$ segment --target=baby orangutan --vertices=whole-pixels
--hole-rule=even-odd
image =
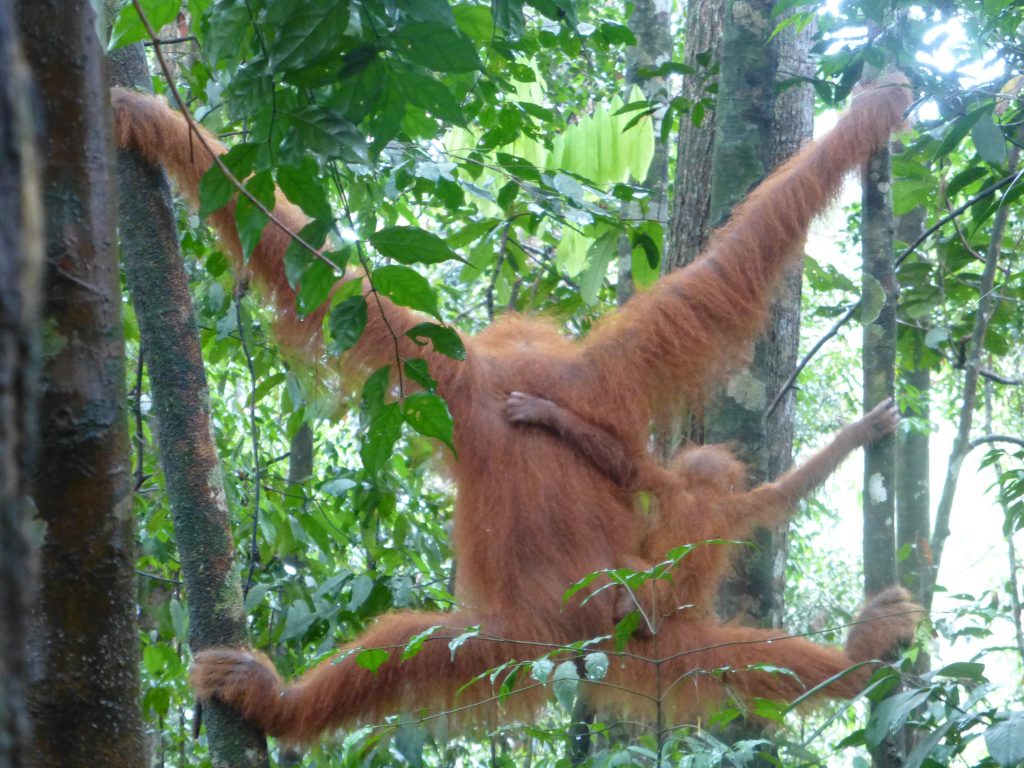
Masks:
[[[756,528],[776,526],[789,518],[799,501],[822,484],[851,452],[895,431],[900,413],[891,399],[885,400],[859,420],[841,429],[829,444],[804,463],[786,472],[777,480],[746,489],[747,467],[722,445],[695,445],[681,449],[667,468],[660,465],[645,452],[632,451],[613,434],[549,400],[520,392],[511,392],[506,404],[506,415],[511,423],[540,426],[553,431],[616,483],[631,492],[649,492],[655,503],[636,556],[624,556],[620,565],[638,571],[647,571],[665,559],[666,552],[679,546],[723,539],[748,539]],[[729,562],[729,549],[714,544],[694,547],[678,564],[670,581],[658,577],[647,582],[641,596],[622,586],[615,602],[615,622],[639,607],[644,620],[637,629],[638,636],[651,636],[666,615],[685,609],[685,619],[704,620],[713,617],[716,592]],[[667,566],[663,570],[666,577],[673,570]]]

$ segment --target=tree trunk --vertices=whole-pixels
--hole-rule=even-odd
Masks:
[[[247,637],[239,574],[235,566],[232,532],[213,433],[208,390],[188,281],[179,247],[176,223],[165,174],[133,152],[119,151],[118,159],[121,205],[119,221],[128,287],[138,316],[141,340],[146,352],[157,435],[189,609],[189,643],[193,653],[211,646],[247,646]],[[247,768],[268,765],[266,741],[260,732],[227,708],[212,701],[203,707],[209,748],[214,766]],[[113,81],[122,86],[149,88],[149,74],[140,44],[117,52],[112,58]]]
[[[911,590],[918,602],[924,603],[924,586],[927,580],[929,555],[930,519],[930,431],[926,428],[922,430],[902,428],[897,435],[898,470],[896,474],[896,550],[904,556],[896,562],[899,582]],[[908,395],[914,404],[903,407],[901,415],[905,418],[913,417],[927,425],[930,421],[931,371],[929,358],[931,354],[924,344],[924,331],[908,327],[903,333],[910,334],[910,354],[903,357],[900,367],[902,389],[909,390]],[[903,243],[913,243],[921,233],[925,215],[924,207],[919,207],[896,220],[896,237]]]
[[[676,171],[673,187],[672,213],[666,237],[667,245],[662,271],[666,273],[693,261],[706,244],[709,231],[712,155],[717,123],[716,110],[704,110],[702,119],[695,123],[692,115],[680,115]],[[681,97],[692,105],[705,96],[706,83],[705,71],[718,64],[725,0],[689,0],[687,4],[685,33],[684,64],[697,72],[683,77]]]
[[[96,10],[90,2],[21,2],[17,7],[24,50],[39,87],[45,130],[42,147],[47,260],[44,322],[46,341],[41,377],[39,461],[33,495],[43,527],[40,597],[33,630],[30,700],[36,766],[121,767],[144,765],[146,752],[139,703],[139,651],[135,610],[134,537],[119,276],[114,239],[114,194],[109,101],[103,51],[98,38]]]
[[[29,498],[38,434],[36,422],[39,316],[43,259],[42,215],[39,185],[39,160],[27,94],[31,91],[28,72],[15,35],[14,4],[9,0],[0,0],[0,208],[5,214],[0,220],[0,766],[19,768],[29,765],[30,727],[27,710],[28,673],[26,655],[26,630],[31,605],[35,604],[36,552],[30,543],[29,528],[31,509]]]
[[[771,19],[772,2],[734,4],[724,26],[710,216],[715,226],[724,221],[733,206],[776,165],[784,160],[811,136],[813,93],[806,87],[791,89],[776,99],[775,86],[778,59],[787,63],[786,80],[803,69],[811,37],[809,30],[799,35],[786,31],[770,46],[766,40],[776,22]],[[783,472],[791,464],[793,398],[787,395],[773,414],[766,417],[767,405],[795,366],[799,335],[800,276],[797,270],[787,278],[772,310],[772,319],[766,336],[756,343],[752,364],[734,377],[706,413],[704,439],[710,443],[734,441],[743,446],[754,484]],[[785,565],[785,530],[760,530],[755,536],[757,548],[738,557],[734,576],[723,585],[719,604],[723,615],[766,626],[781,626]]]
[[[784,98],[775,98],[777,63],[781,56],[790,66],[805,60],[811,35],[783,34],[772,46],[767,39],[776,24],[770,17],[774,3],[768,0],[735,0],[726,14],[721,45],[721,71],[713,161],[709,217],[713,226],[721,225],[738,202],[775,167],[811,137],[813,94],[806,88],[787,92]],[[753,484],[761,482],[787,469],[791,462],[793,399],[788,395],[772,415],[767,414],[768,403],[795,366],[799,338],[800,274],[796,269],[786,280],[772,310],[768,333],[755,344],[752,363],[732,378],[705,413],[704,440],[709,443],[733,442],[742,446]],[[761,626],[780,626],[782,619],[786,537],[785,530],[758,530],[753,537],[757,548],[740,553],[732,576],[724,582],[718,598],[722,616]],[[759,738],[762,728],[754,721],[739,721],[728,728],[725,736],[730,740]],[[756,761],[760,765],[775,764],[770,756]]]
[[[636,38],[636,45],[627,49],[627,68],[625,80],[627,93],[633,85],[638,86],[648,100],[655,102],[668,102],[666,78],[643,76],[639,70],[658,66],[672,58],[671,14],[673,5],[672,0],[637,0],[627,24]],[[661,128],[664,111],[660,109],[651,116],[654,135],[654,153],[642,186],[650,193],[643,208],[635,203],[626,204],[630,218],[664,222],[667,216],[668,147],[662,136]],[[628,239],[622,236],[619,242],[619,275],[617,283],[617,300],[620,306],[634,293],[631,269],[632,247]]]
[[[888,149],[882,149],[870,160],[863,178],[861,231],[863,260],[862,318],[863,328],[863,407],[865,412],[894,394],[895,361],[896,299],[897,289],[894,266],[894,224],[891,199],[891,157]],[[896,582],[895,547],[895,436],[889,435],[865,447],[863,510],[863,562],[865,591],[868,596],[877,593]]]

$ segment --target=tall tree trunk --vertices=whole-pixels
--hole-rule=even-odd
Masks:
[[[786,62],[785,80],[804,73],[812,33],[783,32],[770,46],[767,39],[775,24],[770,16],[774,4],[760,0],[734,4],[724,26],[721,54],[721,78],[714,153],[710,215],[713,224],[720,224],[738,201],[776,165],[784,160],[810,137],[814,94],[804,85],[775,95],[777,60]],[[783,384],[795,364],[799,335],[800,274],[789,275],[772,310],[772,319],[766,337],[756,343],[752,364],[732,378],[724,391],[706,413],[704,438],[708,443],[735,441],[742,446],[755,483],[777,475],[791,464],[793,400],[788,394],[773,414],[765,414],[770,399]],[[758,549],[740,556],[733,576],[723,587],[719,600],[723,615],[766,626],[781,626],[785,562],[785,530],[761,530],[754,536]]]
[[[189,643],[193,653],[211,646],[244,646],[248,644],[239,573],[235,566],[232,532],[213,433],[208,390],[188,281],[181,254],[168,184],[162,170],[145,162],[136,152],[119,151],[118,162],[121,202],[119,221],[127,283],[139,322],[141,339],[146,352],[160,452],[189,609]],[[213,701],[203,707],[211,759],[218,768],[264,766],[268,764],[266,741],[261,733],[231,710]],[[117,52],[112,58],[113,82],[122,86],[148,89],[150,78],[140,43]]]
[[[31,509],[29,498],[38,434],[36,422],[39,316],[42,285],[43,243],[38,151],[32,117],[25,94],[31,92],[29,75],[15,35],[14,5],[12,0],[0,0],[0,208],[5,214],[0,220],[0,767],[23,768],[29,764],[30,726],[27,712],[28,674],[26,655],[26,631],[28,616],[35,601],[36,553],[30,543],[29,528]]]
[[[891,197],[891,156],[887,148],[880,151],[870,160],[863,177],[861,234],[863,261],[862,315],[863,331],[863,406],[865,412],[894,393],[896,338],[896,284],[894,264],[894,225]],[[865,592],[870,596],[896,582],[895,540],[895,436],[889,435],[865,447],[863,510],[863,563]]]
[[[644,76],[640,70],[654,68],[671,59],[673,42],[671,31],[672,0],[637,0],[627,24],[636,38],[636,45],[627,49],[627,68],[625,81],[627,92],[634,85],[639,87],[647,99],[653,102],[668,103],[666,78]],[[654,153],[645,178],[641,182],[649,195],[642,210],[636,203],[628,204],[630,216],[663,223],[667,218],[668,202],[667,194],[668,148],[661,129],[664,110],[659,110],[652,115],[654,135]],[[619,243],[619,277],[617,283],[617,301],[621,305],[632,295],[633,287],[631,268],[632,246],[624,236]]]
[[[772,0],[735,0],[726,11],[720,52],[721,70],[713,160],[709,216],[712,226],[720,225],[746,193],[811,136],[813,95],[806,87],[790,91],[781,99],[776,98],[777,63],[781,57],[791,68],[806,60],[811,35],[784,34],[773,46],[767,39],[774,28]],[[774,306],[767,335],[756,343],[751,364],[733,377],[705,413],[704,440],[710,443],[731,442],[743,446],[743,459],[748,463],[752,482],[759,483],[783,471],[791,464],[793,400],[789,395],[772,415],[767,414],[768,403],[795,366],[799,336],[800,274],[789,275]],[[764,626],[781,626],[786,544],[785,529],[756,531],[756,549],[738,556],[734,573],[723,585],[719,597],[720,612],[726,617]],[[761,726],[751,720],[733,724],[724,735],[731,740],[761,737]],[[760,765],[776,764],[771,756],[756,761]]]
[[[897,286],[895,274],[894,223],[891,194],[892,179],[890,150],[886,147],[871,158],[862,177],[862,213],[861,230],[863,266],[862,311],[863,334],[862,349],[863,383],[863,407],[865,412],[881,401],[894,395],[896,354],[896,306]],[[896,488],[896,437],[888,435],[864,448],[863,537],[863,564],[865,592],[869,597],[896,582],[895,492]],[[872,764],[878,768],[897,768],[903,764],[906,753],[906,733],[902,731],[888,737],[872,750]]]
[[[30,705],[34,731],[34,761],[37,766],[123,767],[144,765],[146,752],[139,703],[139,650],[135,609],[134,536],[119,275],[114,238],[115,203],[109,101],[103,49],[97,36],[98,21],[93,3],[20,0],[17,9],[24,50],[39,87],[45,130],[42,147],[47,260],[44,320],[46,339],[41,379],[39,462],[33,494],[44,531],[41,559],[41,589],[34,629]]]
[[[898,469],[896,475],[896,550],[906,555],[896,563],[899,582],[911,590],[918,602],[924,603],[924,586],[927,580],[929,556],[930,518],[930,430],[901,428],[897,436]],[[901,389],[907,390],[912,404],[905,405],[901,415],[905,418],[915,418],[927,426],[930,422],[931,370],[929,358],[931,354],[924,344],[924,331],[908,327],[903,333],[911,334],[910,351],[900,362]],[[921,233],[925,215],[924,207],[919,207],[896,219],[896,237],[902,243],[913,243]]]

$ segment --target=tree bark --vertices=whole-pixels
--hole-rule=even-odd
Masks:
[[[776,23],[771,18],[773,3],[762,0],[734,4],[725,24],[721,50],[722,62],[711,196],[710,219],[716,225],[723,223],[734,205],[774,167],[786,159],[811,136],[813,93],[804,86],[775,95],[777,61],[787,62],[786,80],[797,72],[808,74],[806,61],[811,38],[810,30],[798,35],[787,30],[770,45],[767,40]],[[791,465],[793,398],[788,394],[773,413],[765,417],[770,396],[782,386],[795,364],[799,338],[800,272],[796,270],[786,280],[772,309],[768,333],[756,343],[752,363],[733,378],[705,414],[704,439],[710,443],[734,441],[742,445],[754,484],[776,476]],[[719,601],[722,615],[766,626],[781,626],[786,544],[786,530],[760,530],[755,534],[756,550],[743,553],[737,561],[735,575],[724,584]]]
[[[32,117],[25,94],[31,92],[29,73],[15,35],[14,4],[11,0],[0,0],[0,209],[6,213],[0,220],[0,766],[19,768],[29,765],[30,729],[28,714],[28,672],[26,654],[26,627],[35,596],[37,552],[30,542],[30,481],[35,465],[35,446],[38,439],[36,413],[43,244],[38,151]]]
[[[626,91],[636,84],[651,102],[667,102],[667,82],[665,78],[642,76],[640,69],[654,68],[671,59],[673,42],[671,32],[672,0],[637,0],[627,24],[636,37],[636,45],[627,49]],[[654,153],[646,175],[642,182],[649,195],[643,208],[634,203],[628,204],[629,216],[663,223],[667,217],[668,146],[662,136],[661,128],[664,111],[660,110],[651,115],[654,134]],[[620,306],[634,293],[631,268],[632,246],[624,236],[619,243],[619,277],[617,283],[617,300]]]
[[[894,263],[894,225],[891,197],[891,157],[888,149],[883,149],[870,160],[863,177],[861,230],[863,262],[862,316],[863,330],[862,358],[863,372],[863,407],[865,412],[894,393],[896,338],[896,283]],[[865,447],[863,510],[863,564],[865,593],[871,596],[896,582],[895,495],[896,439],[889,435]]]
[[[146,752],[139,703],[139,649],[135,614],[134,533],[125,396],[124,346],[120,307],[120,285],[114,238],[114,195],[109,102],[104,59],[94,6],[88,2],[22,1],[16,6],[24,51],[38,84],[44,131],[41,149],[46,228],[47,282],[43,323],[45,339],[40,391],[40,457],[34,483],[34,498],[43,529],[40,596],[33,629],[30,700],[34,765],[90,768],[144,765]]]
[[[923,604],[925,598],[924,591],[928,571],[930,527],[930,429],[903,428],[898,432],[896,451],[900,461],[896,475],[896,550],[906,555],[896,563],[899,582],[911,590],[917,601]],[[900,360],[901,389],[906,389],[912,402],[904,407],[901,414],[905,419],[914,418],[926,425],[930,424],[931,370],[929,358],[931,354],[924,344],[924,331],[908,326],[902,333],[910,334],[909,343],[910,352]],[[902,243],[913,243],[921,233],[925,215],[924,207],[918,207],[896,220],[896,237]]]
[[[673,191],[672,211],[666,238],[667,245],[662,271],[666,273],[693,261],[707,242],[709,227],[712,155],[717,123],[716,110],[706,109],[700,121],[695,122],[692,115],[681,115],[677,146],[677,160]],[[683,77],[681,96],[694,105],[704,97],[707,83],[706,70],[718,64],[725,0],[688,0],[686,14],[684,64],[697,72]]]
[[[121,204],[119,220],[127,284],[132,297],[147,358],[156,430],[189,608],[189,643],[193,653],[210,646],[244,646],[248,645],[239,573],[235,566],[232,532],[223,486],[221,468],[214,441],[208,389],[188,281],[179,246],[176,223],[166,178],[161,170],[145,162],[136,152],[118,151]],[[202,708],[212,763],[216,768],[268,766],[266,741],[261,733],[231,710],[212,701]],[[149,88],[149,74],[140,44],[116,52],[112,57],[113,82],[124,87]]]

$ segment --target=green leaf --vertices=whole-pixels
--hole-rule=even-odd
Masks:
[[[373,270],[372,277],[374,288],[397,304],[426,312],[440,320],[437,298],[429,284],[422,276],[405,266],[387,265]]]
[[[893,695],[884,700],[873,709],[865,734],[865,740],[869,747],[876,747],[884,740],[898,731],[908,719],[915,709],[926,702],[931,692],[927,689],[922,690],[913,690]]]
[[[414,72],[407,72],[397,79],[399,86],[406,98],[410,103],[451,124],[462,127],[466,126],[466,121],[459,103],[452,93],[444,84],[432,77]]]
[[[200,200],[199,215],[204,219],[221,208],[229,202],[237,190],[236,186],[224,173],[219,164],[213,163],[200,180],[199,187],[199,196]],[[236,179],[243,179],[251,173],[258,147],[251,144],[238,144],[220,158],[222,162]],[[196,151],[206,151],[199,147]]]
[[[962,679],[969,679],[977,683],[984,682],[986,678],[984,676],[985,664],[978,662],[957,662],[946,666],[935,672],[933,676],[938,676]]]
[[[389,656],[389,651],[382,649],[365,649],[356,654],[356,663],[361,667],[375,673],[387,660]]]
[[[360,457],[364,467],[371,474],[376,474],[386,465],[393,453],[395,444],[400,436],[403,417],[399,406],[395,402],[382,405],[374,411],[369,420],[368,428],[362,438],[359,449]]]
[[[420,768],[424,765],[423,750],[429,732],[421,722],[401,722],[398,726],[394,741],[395,748],[411,768]]]
[[[235,217],[244,258],[248,259],[259,242],[264,228],[269,220],[268,216],[248,196],[240,194],[235,212]],[[269,171],[262,171],[250,179],[245,185],[246,191],[268,210],[272,212],[275,202],[275,187]]]
[[[612,229],[603,234],[592,244],[588,250],[587,258],[588,262],[580,281],[581,297],[586,304],[591,305],[596,301],[597,295],[604,281],[607,271],[608,265],[617,254],[617,247],[620,231]]]
[[[431,342],[436,352],[458,360],[465,360],[465,347],[459,334],[452,328],[428,322],[418,324],[405,333],[405,334],[418,343],[423,345],[425,339]]]
[[[985,742],[991,757],[1001,768],[1013,768],[1024,763],[1024,712],[1011,712],[1006,719],[996,723],[987,729],[984,735]]]
[[[405,420],[411,427],[424,436],[440,440],[454,452],[452,437],[453,423],[446,402],[436,394],[426,393],[415,393],[405,398],[402,409]]]
[[[468,72],[482,69],[482,64],[473,43],[455,28],[442,24],[430,22],[415,22],[401,26],[393,36],[396,50],[408,60],[422,65],[439,72]]]
[[[532,678],[538,682],[545,683],[550,679],[554,666],[553,662],[549,659],[545,658],[541,658],[532,663],[530,673]]]
[[[422,648],[426,640],[437,632],[443,626],[439,625],[435,625],[422,632],[417,634],[410,639],[402,653],[401,660],[403,661],[418,654]]]
[[[297,240],[292,240],[285,251],[284,262],[286,279],[293,288],[298,285],[302,275],[319,257],[316,253],[312,253]],[[305,226],[298,234],[303,241],[314,248],[322,247],[331,228],[331,220],[315,219]],[[338,266],[339,270],[344,271],[344,262],[339,259],[332,258],[333,262]]]
[[[351,122],[328,108],[313,104],[288,113],[296,133],[305,147],[329,158],[334,158],[349,162],[364,162],[366,158],[366,148],[363,136]]]
[[[437,385],[436,380],[430,375],[427,363],[423,358],[412,358],[404,361],[403,366],[404,371],[407,377],[421,386],[426,392],[435,392]]]
[[[587,678],[591,680],[603,680],[607,675],[609,664],[608,656],[602,652],[595,652],[585,655],[584,664]]]
[[[986,112],[981,117],[974,125],[971,132],[972,139],[981,158],[992,165],[1001,166],[1006,162],[1007,156],[1006,140],[1001,130],[995,123],[990,113]]]
[[[351,348],[360,339],[367,322],[367,304],[364,296],[360,294],[346,298],[331,310],[328,319],[328,330],[329,340],[327,348],[330,355],[339,355]]]
[[[170,602],[170,610],[172,626],[176,638],[183,643],[188,641],[188,636],[189,620],[188,613],[181,601],[176,598],[172,598]]]
[[[129,2],[121,6],[114,21],[107,50],[111,51],[131,43],[149,39],[149,35],[133,3]],[[153,29],[158,30],[176,19],[181,5],[180,0],[141,0],[140,4],[145,15]]]
[[[296,307],[301,316],[305,316],[315,311],[328,299],[332,287],[338,279],[332,266],[321,259],[317,259],[302,273],[297,294]]]
[[[284,628],[277,641],[284,642],[303,635],[317,618],[316,614],[310,611],[305,601],[300,599],[296,601],[289,606]]]
[[[953,151],[977,122],[984,116],[990,114],[991,104],[979,108],[960,118],[951,126],[931,159],[933,163]]]
[[[392,226],[374,233],[369,239],[374,248],[382,255],[404,264],[412,264],[416,263],[431,264],[452,260],[461,260],[445,241],[436,235],[414,226]]]
[[[318,180],[316,163],[310,158],[304,158],[301,167],[291,166],[282,166],[277,169],[277,183],[289,201],[297,205],[312,219],[331,220],[333,215],[325,189]]]
[[[253,585],[245,596],[244,601],[244,609],[247,614],[252,613],[255,609],[262,601],[265,596],[271,589],[273,585],[269,583],[262,583]]]
[[[579,676],[574,661],[563,661],[555,669],[552,678],[552,685],[556,699],[564,709],[571,711],[574,703],[579,685]]]
[[[625,649],[628,642],[643,620],[639,610],[635,610],[626,614],[620,621],[616,623],[613,634],[616,652],[620,652]]]
[[[346,30],[350,17],[348,0],[311,0],[305,3],[294,2],[278,4],[275,15],[275,6],[271,3],[268,21],[275,26],[277,32],[268,50],[268,68],[272,73],[305,68],[327,54],[334,54]]]

